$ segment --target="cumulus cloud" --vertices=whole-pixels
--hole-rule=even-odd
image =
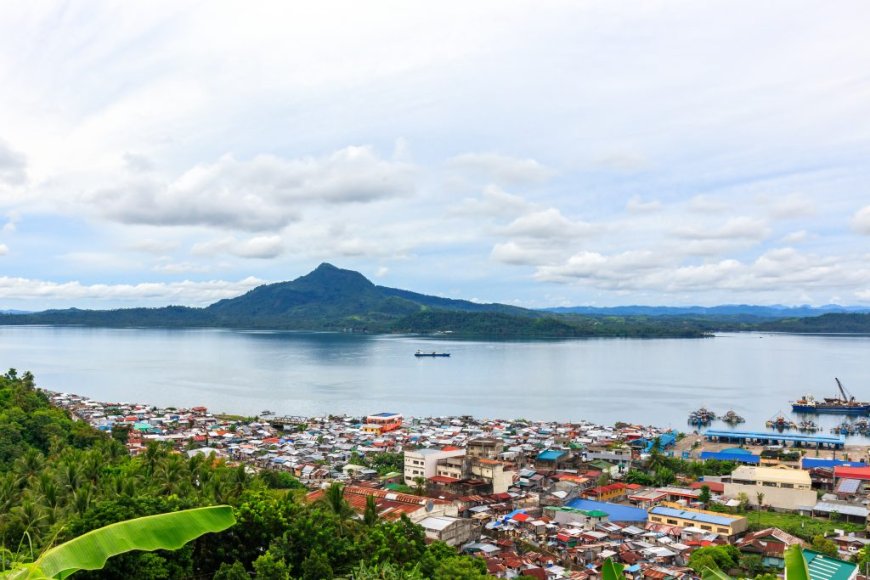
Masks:
[[[284,249],[282,238],[276,235],[258,236],[244,240],[239,240],[233,236],[207,242],[198,243],[193,246],[192,253],[196,255],[212,255],[224,253],[244,258],[269,259],[279,256],[283,253]]]
[[[9,250],[8,246],[5,244],[0,244],[0,256],[4,256],[4,255],[8,254]]]
[[[495,244],[491,252],[490,257],[494,260],[502,263],[514,265],[539,265],[547,262],[553,259],[554,255],[553,249],[547,245],[537,245],[521,244],[514,241]]]
[[[116,301],[128,301],[135,304],[143,301],[158,302],[169,304],[206,305],[221,299],[238,296],[265,282],[252,276],[236,282],[218,280],[198,282],[186,281],[168,283],[110,284],[99,284],[87,285],[74,281],[60,283],[42,280],[2,276],[0,280],[0,299],[20,300],[37,298],[44,300],[70,302],[85,300]]]
[[[469,198],[464,200],[455,207],[449,210],[451,214],[478,217],[513,217],[535,210],[535,205],[527,201],[521,196],[508,193],[494,185],[487,185],[479,198]]]
[[[870,235],[870,204],[857,211],[854,215],[851,221],[852,228],[859,233],[866,235]]]
[[[468,153],[451,158],[447,163],[448,167],[459,171],[480,174],[497,183],[511,185],[526,184],[544,181],[554,175],[553,171],[534,159],[528,158],[520,158],[491,153]]]
[[[596,225],[581,221],[568,220],[556,207],[533,212],[517,218],[501,230],[502,234],[514,237],[525,237],[547,239],[571,239],[592,234],[600,230]]]
[[[197,165],[167,185],[145,177],[130,181],[124,186],[102,189],[90,198],[107,217],[125,223],[160,225],[197,225],[253,231],[277,230],[298,219],[300,210],[310,205],[333,205],[370,202],[411,194],[414,190],[413,167],[404,163],[380,159],[370,146],[345,147],[326,157],[287,159],[271,155],[262,155],[243,162],[230,155],[225,155],[214,163]]]
[[[26,159],[24,155],[11,148],[6,142],[0,139],[0,182],[5,182],[12,185],[17,185],[23,183],[26,179]]]
[[[702,240],[719,239],[737,239],[760,240],[768,236],[770,232],[767,222],[761,219],[743,216],[730,219],[719,227],[707,228],[694,226],[679,228],[674,232],[677,237],[688,239]]]
[[[543,281],[584,285],[603,290],[655,291],[665,293],[694,293],[698,295],[716,291],[742,292],[778,292],[784,287],[798,287],[804,289],[819,289],[831,287],[851,288],[860,294],[870,281],[870,269],[860,263],[847,263],[840,259],[801,253],[792,248],[778,248],[768,251],[751,261],[741,261],[730,258],[698,264],[674,263],[665,255],[647,252],[629,252],[607,255],[587,251],[576,254],[561,264],[537,267],[535,278]]]

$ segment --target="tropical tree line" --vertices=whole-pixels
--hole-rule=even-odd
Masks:
[[[152,441],[139,456],[130,457],[124,444],[53,407],[43,393],[36,389],[32,375],[11,370],[0,378],[0,571],[34,561],[53,547],[109,525],[137,518],[207,506],[230,505],[236,523],[220,533],[204,535],[178,549],[125,553],[110,559],[101,570],[76,572],[75,578],[250,578],[269,579],[355,577],[384,577],[392,573],[429,578],[485,578],[485,566],[481,560],[459,555],[455,549],[439,543],[426,545],[422,529],[405,518],[390,522],[381,521],[373,504],[360,520],[349,507],[339,485],[328,489],[323,502],[306,503],[302,486],[288,474],[265,471],[254,473],[249,468],[199,454],[187,455]]]

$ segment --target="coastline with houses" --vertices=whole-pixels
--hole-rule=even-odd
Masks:
[[[132,455],[142,453],[151,442],[162,442],[187,455],[203,454],[248,466],[252,470],[274,470],[291,475],[307,488],[307,501],[317,501],[329,484],[341,482],[347,502],[361,514],[372,497],[383,520],[405,516],[425,529],[427,539],[438,540],[485,559],[490,574],[497,577],[598,578],[605,558],[623,563],[627,577],[663,579],[698,577],[691,567],[693,553],[702,548],[732,545],[768,570],[781,568],[783,550],[794,543],[804,544],[811,571],[835,566],[844,580],[858,576],[858,566],[853,562],[869,542],[866,532],[870,486],[870,468],[865,448],[843,449],[800,439],[788,447],[767,441],[727,441],[697,433],[686,435],[650,426],[619,423],[609,427],[582,421],[572,423],[456,417],[404,417],[399,413],[379,412],[363,417],[340,415],[317,417],[285,416],[237,417],[211,413],[206,407],[159,408],[142,404],[99,402],[78,395],[45,391],[54,405],[123,441]],[[775,516],[829,522],[826,540],[837,547],[825,554],[814,551],[815,541],[765,523]],[[651,464],[681,461],[696,470],[715,465],[728,470],[698,475],[675,473]]]

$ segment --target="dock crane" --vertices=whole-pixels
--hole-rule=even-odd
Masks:
[[[839,378],[835,377],[836,382],[839,390],[842,396],[842,400],[852,402],[855,400],[855,396],[848,396]]]

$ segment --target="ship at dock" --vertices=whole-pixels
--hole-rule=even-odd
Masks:
[[[806,395],[800,399],[792,403],[793,412],[800,413],[859,415],[870,415],[870,402],[856,401],[855,397],[847,393],[839,379],[835,378],[839,393],[839,397],[824,398],[820,400],[815,399],[812,395]]]

